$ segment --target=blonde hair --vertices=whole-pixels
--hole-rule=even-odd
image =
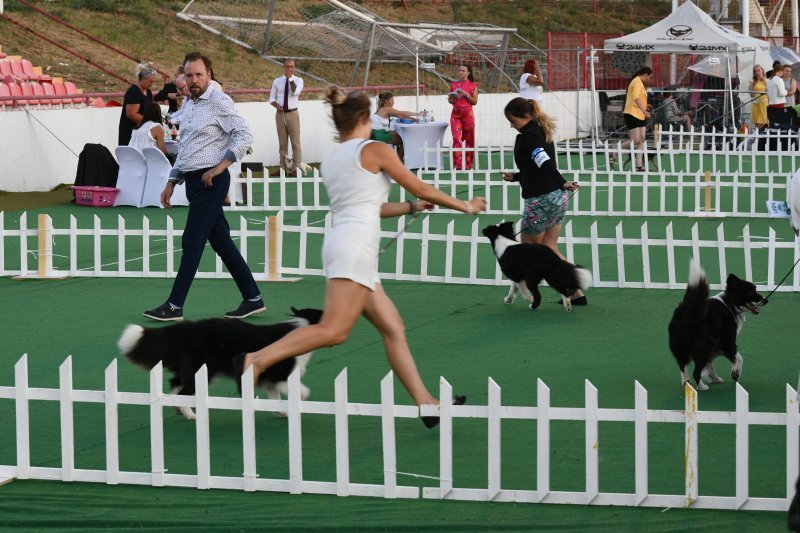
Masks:
[[[324,101],[331,105],[334,124],[340,136],[354,130],[359,124],[363,116],[369,116],[370,112],[370,99],[364,92],[358,91],[346,93],[335,85],[330,85],[324,90],[323,97]]]
[[[511,100],[506,106],[504,111],[506,118],[512,117],[523,118],[527,115],[531,116],[533,120],[539,124],[545,133],[545,141],[552,144],[556,125],[555,120],[545,113],[539,104],[534,100],[525,99],[520,96]]]

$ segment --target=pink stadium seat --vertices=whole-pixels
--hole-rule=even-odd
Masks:
[[[7,60],[0,60],[0,75],[4,76],[12,76],[13,78],[13,73],[12,71],[10,62]]]
[[[0,52],[0,59],[3,59],[7,57],[7,54],[6,53]]]
[[[31,86],[33,90],[33,94],[37,96],[45,96],[44,88],[41,84],[37,83],[32,83]],[[35,101],[35,103],[41,106],[50,106],[50,100],[44,99],[40,99]]]
[[[54,82],[52,85],[55,91],[55,94],[59,96],[67,94],[66,86],[62,83],[58,82]],[[65,106],[71,104],[72,100],[68,98],[60,100]]]
[[[43,83],[42,86],[46,95],[54,97],[56,93],[52,83]],[[62,105],[62,100],[57,98],[52,98],[49,102],[53,105]]]
[[[21,63],[23,71],[27,77],[27,79],[31,81],[39,79],[39,75],[34,71],[31,61],[22,58]]]
[[[20,85],[16,83],[13,83],[8,85],[11,92],[11,96],[19,97],[17,96],[23,96],[22,89]],[[26,106],[29,102],[26,100],[16,100],[14,105],[19,106]]]
[[[68,95],[69,94],[78,94],[78,90],[74,82],[69,81],[65,81],[64,84]],[[72,103],[76,104],[80,104],[85,103],[86,98],[76,97],[72,97]]]
[[[23,80],[27,80],[28,78],[23,69],[21,61],[16,59],[10,61],[11,69],[13,75],[19,79]]]
[[[21,83],[20,86],[23,96],[33,96],[34,92],[33,88],[30,83]],[[30,105],[39,105],[39,102],[35,100],[32,100],[27,102]]]
[[[8,85],[4,83],[0,83],[0,97],[7,97],[11,96],[10,89]],[[0,101],[0,107],[12,106],[14,104],[10,101]]]

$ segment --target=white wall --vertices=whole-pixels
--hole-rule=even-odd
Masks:
[[[94,109],[90,108],[0,112],[0,190],[14,192],[47,191],[61,184],[74,182],[79,154],[86,143],[101,143],[114,151],[121,108]],[[318,162],[336,141],[328,106],[320,100],[300,101],[301,140],[305,162]],[[503,114],[504,105],[517,94],[481,94],[476,108],[476,145],[484,146],[512,145],[516,133],[509,125]],[[278,146],[273,109],[263,101],[236,105],[253,130],[255,138],[253,153],[245,158],[243,162],[258,162],[275,166],[278,162]],[[577,137],[578,122],[582,135],[590,130],[590,93],[558,92],[545,94],[545,110],[558,120],[560,139]],[[451,108],[444,95],[420,96],[419,107],[433,111],[436,121],[448,121]],[[396,97],[395,108],[414,111],[415,97]],[[451,135],[445,135],[445,146],[451,146]]]

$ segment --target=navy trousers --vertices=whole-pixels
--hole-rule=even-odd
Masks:
[[[187,295],[196,274],[206,243],[210,243],[212,248],[221,259],[237,284],[243,299],[253,299],[259,296],[260,292],[249,268],[230,235],[230,228],[224,215],[223,204],[229,189],[230,174],[227,169],[213,179],[211,187],[206,187],[200,179],[207,168],[181,174],[185,180],[186,192],[190,205],[182,240],[183,251],[178,272],[168,301],[175,306],[183,307]]]

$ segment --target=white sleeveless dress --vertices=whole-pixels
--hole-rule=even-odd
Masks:
[[[390,178],[384,173],[373,173],[362,168],[360,160],[361,151],[370,141],[362,139],[352,139],[340,144],[322,160],[321,172],[329,197],[332,216],[332,229],[325,235],[322,254],[324,272],[327,279],[343,278],[352,280],[374,291],[379,280],[378,265],[380,238],[380,206],[387,201],[390,188]]]
[[[158,147],[157,142],[153,137],[151,133],[152,128],[159,125],[152,121],[148,121],[137,129],[133,130],[128,146],[136,148],[140,151],[142,151],[144,147]]]

